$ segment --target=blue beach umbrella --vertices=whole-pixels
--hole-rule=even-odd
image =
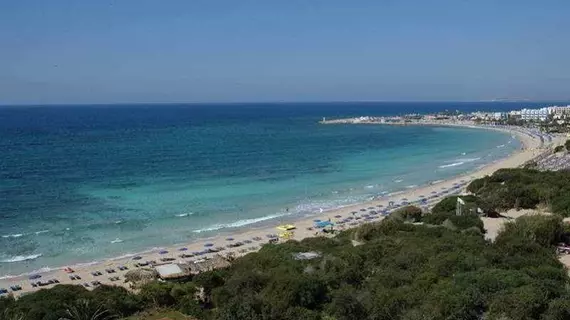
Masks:
[[[234,239],[235,238],[229,237],[225,239],[227,240],[225,241],[233,241]]]
[[[321,220],[319,219],[314,219],[313,222],[321,222]]]
[[[333,217],[338,218],[342,218],[342,216],[340,215],[336,215]]]
[[[205,243],[204,246],[207,247],[211,247],[215,245],[212,243]]]
[[[28,277],[30,278],[28,279],[33,280],[41,278],[41,275],[37,274],[35,274]]]
[[[180,251],[186,251],[189,249],[185,247],[181,248],[177,249]]]
[[[166,254],[169,252],[166,250],[161,250],[163,251],[159,251],[159,254]]]

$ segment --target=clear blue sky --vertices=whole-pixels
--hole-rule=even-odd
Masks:
[[[537,100],[564,100],[570,98],[570,0],[256,0],[167,0],[161,1],[131,0],[0,0],[0,104],[33,103],[290,101],[403,100],[474,100],[498,98],[525,98]]]

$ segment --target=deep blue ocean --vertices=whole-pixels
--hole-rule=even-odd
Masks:
[[[318,125],[321,118],[373,115],[395,115],[413,112],[424,113],[445,110],[510,110],[533,105],[514,103],[297,103],[293,104],[225,104],[60,106],[0,107],[0,275],[25,273],[42,268],[103,259],[156,247],[185,242],[256,223],[268,223],[280,217],[292,218],[368,199],[372,197],[460,174],[505,156],[521,146],[507,134],[478,129],[338,125]]]

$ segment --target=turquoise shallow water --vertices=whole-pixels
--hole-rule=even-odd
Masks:
[[[310,105],[306,106],[238,106],[232,105],[168,106],[98,106],[78,108],[56,107],[0,109],[1,132],[0,229],[0,275],[17,274],[43,268],[97,260],[209,236],[234,228],[243,228],[282,217],[293,218],[317,213],[321,209],[328,209],[369,199],[376,196],[464,173],[503,157],[519,148],[520,144],[509,135],[487,130],[462,128],[329,125],[316,124],[321,116],[377,115],[402,113],[385,106]]]

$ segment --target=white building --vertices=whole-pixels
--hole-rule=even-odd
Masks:
[[[541,108],[539,109],[522,109],[521,112],[521,118],[522,120],[533,121],[544,121],[549,117],[550,113],[550,112],[549,108]]]
[[[506,118],[506,114],[501,112],[497,112],[493,113],[492,117],[493,119],[498,121],[499,120],[507,119]]]

